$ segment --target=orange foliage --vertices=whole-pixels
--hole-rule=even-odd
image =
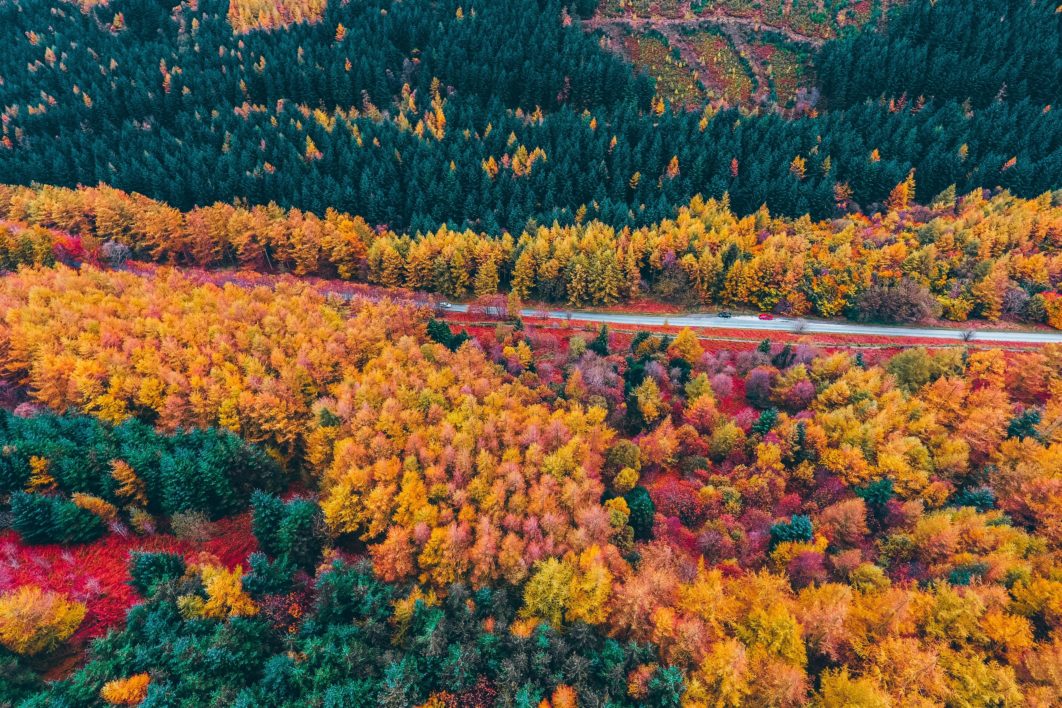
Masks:
[[[288,459],[301,447],[315,417],[314,405],[342,379],[344,368],[356,368],[378,354],[387,339],[419,328],[422,316],[415,308],[390,302],[332,301],[309,285],[279,281],[274,289],[200,284],[174,271],[160,270],[151,277],[61,268],[54,270],[26,271],[0,279],[0,304],[7,317],[0,327],[5,369],[28,385],[37,400],[61,412],[73,406],[114,423],[149,410],[163,429],[216,426],[229,429],[252,441],[263,443]]]
[[[137,705],[145,699],[150,681],[150,676],[146,673],[140,673],[127,678],[108,682],[100,689],[100,697],[109,703],[115,705]]]
[[[325,217],[271,206],[244,208],[220,204],[181,212],[147,198],[104,187],[79,189],[0,187],[0,217],[78,234],[90,250],[107,240],[126,245],[138,257],[166,263],[289,270],[300,275],[335,275],[389,286],[431,290],[455,297],[488,294],[499,287],[501,273],[512,273],[511,287],[522,300],[533,297],[600,306],[655,292],[715,304],[836,317],[876,280],[909,279],[929,289],[950,319],[1038,317],[1056,325],[1062,322],[1056,291],[1062,282],[1062,209],[1048,196],[1022,200],[1003,192],[986,201],[978,190],[952,205],[916,208],[911,202],[913,174],[893,191],[890,213],[871,219],[858,214],[823,222],[774,217],[765,210],[740,219],[730,211],[727,200],[695,199],[674,218],[637,230],[617,230],[600,223],[541,227],[510,238],[445,228],[420,236],[378,233],[361,218],[329,211]],[[536,154],[518,150],[513,167],[529,168]],[[433,125],[441,125],[441,98],[427,109]],[[483,168],[495,174],[500,166],[488,159]],[[1032,298],[1044,306],[1024,307],[1022,298]]]
[[[281,28],[300,22],[316,22],[320,20],[327,5],[327,0],[230,0],[228,14],[228,19],[235,32],[244,33],[256,30],[267,30]]]
[[[388,581],[415,577],[441,588],[459,579],[470,579],[476,586],[504,578],[516,584],[524,579],[535,561],[606,543],[612,531],[599,500],[603,490],[599,475],[603,451],[610,438],[602,410],[574,405],[552,412],[539,393],[502,375],[476,348],[465,346],[454,354],[439,345],[425,346],[407,337],[388,348],[336,388],[334,409],[341,422],[330,432],[336,441],[323,482],[325,493],[322,504],[331,527],[338,532],[357,534],[368,541],[377,569]]]

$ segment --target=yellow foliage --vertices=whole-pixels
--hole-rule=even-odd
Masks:
[[[145,507],[148,503],[145,484],[135,473],[131,466],[120,460],[113,460],[111,464],[111,476],[118,485],[114,494],[127,505]]]
[[[327,4],[327,0],[229,0],[228,19],[235,32],[245,33],[257,30],[275,29],[301,22],[316,22],[321,19]],[[341,24],[336,32],[336,42],[342,41]]]
[[[183,596],[182,612],[188,616],[218,619],[253,616],[259,612],[258,607],[242,587],[242,568],[237,566],[231,570],[219,565],[203,565],[199,570],[206,595],[205,601],[197,596]]]
[[[50,463],[47,459],[37,456],[30,456],[29,463],[31,474],[26,489],[30,492],[46,492],[52,490],[56,487],[56,482],[49,472]]]
[[[872,680],[865,677],[855,678],[850,676],[847,666],[839,670],[829,670],[824,673],[816,704],[822,708],[890,708],[893,704],[888,695]]]
[[[703,351],[699,340],[693,331],[688,328],[683,328],[672,342],[669,348],[669,353],[674,357],[679,357],[692,364],[696,364],[700,361]]]
[[[605,621],[607,614],[607,603],[611,592],[612,574],[604,564],[601,549],[596,546],[592,546],[581,553],[571,582],[570,599],[564,618],[569,622],[581,621],[590,624],[599,624]]]
[[[571,592],[575,574],[573,568],[566,562],[551,558],[539,564],[524,588],[524,603],[521,613],[526,618],[538,618],[547,622],[554,627],[560,627],[571,600]]]
[[[907,209],[914,191],[913,174],[894,189],[891,205],[905,216],[873,222],[858,214],[824,221],[778,218],[765,210],[743,219],[731,212],[728,200],[695,198],[674,217],[629,233],[583,217],[574,225],[538,227],[504,240],[471,231],[456,233],[445,227],[423,235],[378,233],[361,218],[332,212],[323,219],[298,211],[267,207],[241,208],[219,204],[182,213],[150,200],[104,187],[68,190],[51,187],[15,188],[0,210],[12,219],[67,229],[104,241],[113,239],[163,262],[221,265],[233,253],[241,264],[264,268],[265,262],[301,274],[338,272],[347,279],[367,271],[370,282],[434,290],[455,297],[485,291],[494,280],[488,275],[477,279],[480,267],[513,274],[512,285],[521,298],[550,292],[574,304],[606,304],[637,295],[644,277],[651,282],[677,264],[704,303],[741,304],[769,310],[783,303],[791,313],[837,317],[877,276],[907,276],[927,285],[949,318],[962,321],[975,311],[994,318],[1001,313],[1002,298],[1011,280],[1037,284],[1048,323],[1062,323],[1062,304],[1052,289],[1062,268],[1055,238],[1062,208],[1042,199],[1023,200],[1004,193],[985,200],[976,192],[959,199],[952,211],[922,213]],[[487,157],[481,166],[492,177],[505,168],[524,175],[546,157],[541,149],[518,145],[514,134],[505,155]],[[417,130],[438,135],[445,133],[444,99],[437,88]],[[305,108],[305,115],[326,128],[344,124],[361,139],[354,117],[337,109],[330,114]],[[129,414],[119,399],[99,398],[100,414],[117,420]],[[409,124],[411,93],[393,119],[400,127]],[[305,158],[316,159],[321,155],[311,136],[306,136]],[[988,274],[971,285],[967,274],[988,264]],[[743,255],[725,268],[721,254],[734,249]],[[798,155],[791,168],[798,176],[806,171],[806,159]],[[671,160],[661,178],[679,174],[678,158]],[[631,175],[630,188],[640,190],[642,175]],[[837,186],[839,202],[851,199],[842,184]],[[918,234],[933,233],[932,242],[923,243]],[[385,120],[375,107],[365,115]],[[492,251],[489,259],[480,258],[482,248]]]
[[[634,488],[639,480],[639,474],[633,469],[625,466],[615,477],[612,486],[616,493],[623,494]]]
[[[0,595],[0,645],[17,654],[31,656],[53,650],[72,635],[80,625],[86,614],[86,605],[71,601],[61,594],[43,590],[36,586],[27,585]]]
[[[652,377],[647,377],[635,390],[635,397],[637,401],[639,411],[646,422],[651,423],[660,418],[664,414],[663,401],[658,385]]]
[[[394,612],[392,616],[392,620],[398,628],[395,639],[396,644],[404,634],[412,618],[418,602],[428,607],[438,606],[439,600],[433,591],[424,592],[419,587],[413,589],[407,597],[394,601]]]

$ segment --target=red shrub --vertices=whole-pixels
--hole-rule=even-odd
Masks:
[[[48,590],[60,592],[87,605],[89,612],[73,639],[75,643],[103,635],[107,630],[123,621],[127,609],[142,600],[128,584],[128,558],[131,551],[164,551],[186,554],[201,551],[214,556],[229,567],[246,563],[246,557],[258,547],[250,531],[249,515],[243,515],[216,522],[214,537],[197,548],[191,544],[167,535],[140,536],[111,534],[91,544],[68,547],[58,545],[26,546],[14,531],[0,532],[0,592],[32,583]]]

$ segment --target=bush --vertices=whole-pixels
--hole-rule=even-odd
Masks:
[[[757,367],[748,374],[745,384],[745,395],[749,403],[758,408],[765,409],[770,406],[771,390],[778,371],[769,367]]]
[[[175,537],[181,540],[199,544],[203,543],[213,538],[216,532],[214,525],[204,514],[196,512],[177,512],[170,519],[170,529]]]

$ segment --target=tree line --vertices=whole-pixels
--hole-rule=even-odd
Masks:
[[[450,298],[471,298],[509,291],[516,300],[585,305],[608,305],[646,295],[689,306],[739,306],[800,316],[810,314],[889,322],[916,321],[930,318],[1012,320],[1062,325],[1062,259],[1057,246],[1062,227],[1059,192],[1029,200],[977,190],[959,198],[950,187],[924,207],[913,202],[917,175],[913,172],[893,188],[882,213],[818,221],[780,217],[765,209],[739,219],[725,196],[721,201],[695,198],[674,217],[646,227],[617,229],[594,220],[569,226],[542,226],[497,238],[482,232],[446,228],[411,235],[373,229],[363,218],[328,210],[323,218],[295,209],[217,204],[184,212],[138,195],[103,187],[86,189],[0,187],[0,216],[8,219],[7,228],[0,226],[0,265],[77,263],[87,260],[121,266],[128,258],[204,268],[230,267],[344,279],[439,293]]]

